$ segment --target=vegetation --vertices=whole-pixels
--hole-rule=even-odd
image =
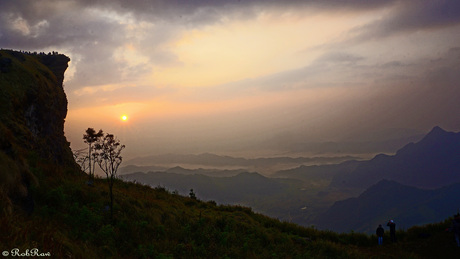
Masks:
[[[118,169],[122,161],[121,151],[125,148],[113,134],[104,134],[102,130],[96,131],[92,128],[88,128],[83,136],[83,140],[88,145],[88,149],[87,153],[82,150],[78,150],[73,152],[75,160],[80,166],[83,171],[88,173],[89,177],[88,185],[93,185],[95,169],[95,165],[98,164],[101,170],[106,174],[106,178],[109,188],[110,206],[109,204],[111,218],[113,218],[113,188],[117,174]]]
[[[101,169],[106,175],[106,179],[109,187],[110,205],[110,216],[113,220],[113,188],[115,181],[117,177],[117,171],[122,161],[121,151],[126,147],[121,144],[119,140],[114,137],[114,135],[110,134],[102,135],[102,131],[100,131],[101,135],[95,144],[95,160],[98,164]]]
[[[97,153],[93,153],[94,146],[97,142],[99,139],[103,137],[103,131],[101,130],[100,129],[97,133],[93,128],[89,128],[84,132],[87,133],[83,135],[84,142],[89,145],[88,146],[88,153],[84,156],[79,159],[81,159],[80,164],[83,170],[86,169],[88,170],[89,179],[90,183],[93,181],[94,177],[96,158]]]

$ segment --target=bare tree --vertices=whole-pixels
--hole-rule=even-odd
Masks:
[[[103,137],[103,132],[104,131],[100,130],[97,132],[92,128],[88,128],[83,136],[84,142],[89,145],[88,146],[88,150],[87,157],[86,161],[88,162],[88,166],[82,166],[82,169],[85,168],[89,169],[88,170],[89,178],[89,183],[92,183],[94,177],[96,154],[92,152],[95,144],[97,141]]]
[[[86,148],[85,149],[75,150],[73,151],[73,155],[74,159],[78,165],[80,165],[82,171],[87,172],[88,168],[88,156]]]
[[[110,210],[111,220],[113,217],[113,187],[115,180],[117,176],[117,171],[122,161],[121,151],[125,148],[125,145],[122,145],[119,140],[115,138],[113,134],[106,134],[104,137],[99,139],[95,144],[95,155],[96,161],[101,169],[106,174],[109,187],[110,203]]]

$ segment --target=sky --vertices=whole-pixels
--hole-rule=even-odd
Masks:
[[[319,154],[312,143],[335,142],[347,143],[376,142],[426,133],[436,125],[450,131],[460,131],[460,1],[454,0],[374,0],[334,0],[328,1],[306,0],[227,0],[0,0],[0,48],[33,51],[57,51],[70,57],[71,61],[65,75],[64,87],[69,103],[64,133],[74,149],[85,147],[82,138],[86,128],[90,127],[114,134],[126,145],[125,153],[128,158],[147,154],[212,152],[220,154],[245,154],[255,156],[308,153]],[[346,147],[342,150],[327,150],[323,152],[354,152]],[[380,152],[377,144],[372,152]]]

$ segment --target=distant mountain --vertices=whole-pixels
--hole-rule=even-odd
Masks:
[[[342,188],[356,188],[365,189],[383,179],[393,180],[406,185],[424,188],[437,188],[451,184],[451,183],[460,182],[460,133],[447,132],[439,127],[436,127],[420,141],[416,143],[411,143],[405,146],[392,156],[384,155],[378,155],[372,159],[359,165],[355,170],[342,174],[337,174],[331,182],[331,186]]]
[[[315,165],[309,166],[302,165],[302,166],[291,169],[278,171],[272,176],[277,177],[282,177],[302,180],[308,182],[318,180],[331,180],[335,175],[348,173],[356,169],[360,164],[364,163],[364,161],[349,160],[338,164]]]
[[[235,176],[229,177],[213,177],[202,175],[187,175],[174,173],[160,172],[151,172],[147,173],[136,173],[123,175],[122,178],[129,181],[134,181],[153,186],[162,186],[172,191],[177,190],[180,194],[187,195],[192,188],[197,197],[204,200],[213,200],[222,204],[243,202],[258,197],[264,197],[277,194],[286,190],[288,186],[279,180],[265,177],[257,173],[241,173]]]
[[[186,175],[192,175],[196,174],[209,176],[214,177],[228,177],[237,175],[248,171],[243,169],[226,170],[228,169],[223,170],[217,169],[205,169],[201,168],[195,169],[189,169],[178,166],[173,167],[169,168],[158,166],[142,166],[128,165],[128,166],[120,168],[120,175],[124,175],[129,174],[141,172],[147,173],[148,172],[162,172],[179,174]]]
[[[201,169],[203,168],[195,169],[189,169],[183,168],[179,166],[175,166],[177,167],[169,168],[164,172],[171,173],[187,175],[203,175],[213,177],[229,177],[238,175],[244,173],[248,173],[246,170],[242,169],[229,170],[209,169]]]
[[[238,157],[225,156],[208,153],[204,153],[202,154],[168,154],[140,157],[129,160],[124,163],[128,164],[137,165],[172,165],[172,164],[176,165],[185,164],[209,166],[267,166],[281,164],[291,164],[314,163],[336,163],[357,158],[351,156],[331,157],[280,157],[258,158],[250,159]]]
[[[314,223],[319,229],[332,229],[339,232],[347,232],[352,230],[358,232],[374,232],[379,223],[383,225],[390,219],[394,219],[398,228],[408,228],[412,226],[426,224],[430,222],[437,222],[454,214],[460,208],[460,183],[455,184],[435,190],[426,190],[400,184],[394,181],[382,180],[365,191],[359,197],[337,202],[323,214],[318,216]]]
[[[118,174],[121,175],[133,173],[137,172],[141,172],[160,171],[164,171],[168,169],[166,167],[156,166],[144,166],[130,165],[126,165],[128,166],[124,166],[120,167]]]

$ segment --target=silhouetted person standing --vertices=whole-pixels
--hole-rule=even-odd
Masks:
[[[396,242],[396,232],[395,227],[396,225],[393,220],[390,220],[387,224],[387,225],[390,229],[390,234],[391,242],[394,243]]]
[[[376,234],[378,238],[378,244],[381,245],[383,244],[383,240],[384,230],[381,224],[379,224],[379,226],[376,230]]]

